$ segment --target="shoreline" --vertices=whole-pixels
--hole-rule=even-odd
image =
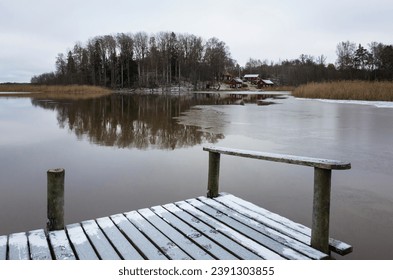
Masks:
[[[113,93],[113,91],[109,89],[101,87],[81,85],[44,85],[22,84],[0,84],[0,97],[21,97],[44,98],[58,98],[56,99],[65,98],[77,99],[82,98],[89,98],[102,96],[109,95]]]
[[[373,106],[379,108],[386,108],[393,109],[393,101],[380,101],[360,100],[347,100],[333,99],[313,98],[306,98],[294,97],[297,99],[307,101],[316,101],[328,103],[339,104],[360,105],[364,105]]]
[[[298,98],[320,100],[333,100],[336,104],[338,100],[348,101],[340,103],[352,103],[365,104],[369,101],[376,102],[393,102],[393,82],[346,81],[313,83],[301,85],[296,88],[286,87],[278,87],[261,89],[246,87],[239,89],[234,89],[227,87],[224,83],[219,90],[215,89],[202,89],[194,90],[193,87],[186,85],[180,86],[176,85],[172,86],[165,86],[154,88],[141,88],[113,89],[94,86],[80,85],[54,85],[14,84],[8,83],[4,84],[0,84],[0,97],[12,97],[50,98],[59,99],[64,98],[79,99],[92,98],[114,94],[147,95],[164,95],[181,96],[193,94],[203,94],[215,96],[227,96],[232,94],[243,95],[256,95],[265,93],[269,93],[275,96],[275,92],[287,92],[294,97]],[[376,107],[386,106],[382,104]]]

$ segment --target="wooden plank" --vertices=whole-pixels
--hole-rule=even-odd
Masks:
[[[163,253],[160,249],[159,249],[148,239],[122,214],[112,215],[111,219],[116,225],[120,230],[140,253],[147,259],[152,260],[164,260],[168,259]]]
[[[174,204],[167,204],[163,206],[163,207],[192,227],[223,247],[229,251],[234,255],[240,259],[253,260],[260,260],[261,257],[247,249],[218,231],[209,224],[202,221],[196,217],[178,207]]]
[[[238,258],[208,238],[200,232],[196,230],[161,206],[156,206],[151,208],[156,214],[169,223],[176,229],[181,232],[194,242],[203,248],[213,256],[217,259],[224,260],[234,260],[238,259]]]
[[[54,256],[55,260],[75,260],[76,258],[70,243],[64,230],[60,230],[56,231],[53,231],[49,232],[48,236]]]
[[[30,255],[28,245],[28,241],[27,236],[25,232],[20,232],[22,233],[17,233],[11,234],[10,233],[8,242],[9,250],[9,260],[28,260],[30,259]]]
[[[258,255],[264,259],[275,260],[285,259],[272,251],[254,241],[229,227],[213,218],[208,216],[188,203],[186,202],[180,202],[175,204],[179,206],[179,207],[195,216],[199,219],[209,224],[217,230],[236,242]]]
[[[188,203],[183,201],[175,204],[184,210],[190,213],[202,221],[209,224],[213,227],[218,231],[224,234],[231,239],[235,241],[261,257],[264,259],[275,260],[280,260],[284,259],[283,257],[245,236],[213,218],[208,216]]]
[[[99,258],[94,250],[80,224],[76,223],[75,224],[67,225],[66,228],[67,232],[71,245],[74,249],[75,252],[78,259],[83,260],[95,260],[99,259]]]
[[[298,231],[287,226],[287,225],[275,220],[271,219],[270,220],[270,216],[266,216],[262,214],[264,211],[267,214],[271,213],[273,215],[277,215],[276,219],[277,218],[282,217],[278,215],[270,212],[262,208],[260,209],[261,213],[257,213],[253,210],[259,211],[256,208],[252,210],[242,206],[232,201],[232,199],[236,199],[237,197],[229,195],[224,196],[220,196],[216,198],[216,200],[232,209],[237,211],[247,217],[255,220],[260,223],[264,224],[266,226],[276,230],[299,241],[308,245],[310,245],[310,237]]]
[[[194,199],[189,199],[191,200],[187,200],[188,203],[217,220],[228,226],[234,230],[256,242],[265,247],[271,251],[287,259],[304,259],[302,260],[311,259],[290,248],[263,234],[231,218],[224,213],[219,210],[215,209],[208,205],[198,200]]]
[[[341,170],[350,169],[352,165],[348,162],[345,162],[336,160],[305,157],[289,155],[269,153],[236,149],[217,147],[204,147],[203,150],[215,153],[230,155],[269,161],[300,165],[306,166],[317,167],[323,169],[330,169]]]
[[[108,238],[116,250],[124,260],[143,260],[143,257],[141,255],[132,245],[120,231],[109,217],[104,217],[95,220],[99,226]]]
[[[215,199],[217,200],[233,209],[236,208],[248,216],[258,220],[260,218],[267,222],[268,224],[272,224],[271,221],[275,224],[277,223],[283,226],[276,226],[285,231],[289,229],[291,230],[287,232],[293,237],[302,242],[308,245],[312,244],[311,243],[311,229],[305,226],[288,219],[277,214],[269,211],[252,203],[230,194],[224,194]],[[330,249],[335,252],[341,255],[345,255],[352,252],[352,246],[344,242],[330,238],[329,241]],[[270,221],[265,220],[265,218],[269,219]]]
[[[342,256],[346,255],[352,252],[353,252],[353,246],[344,242],[333,238],[329,238],[329,246],[330,250]]]
[[[103,233],[97,224],[94,220],[87,220],[89,221],[84,221],[82,222],[82,226],[84,230],[95,250],[99,256],[100,259],[109,260],[120,260],[121,258]]]
[[[178,260],[188,260],[192,258],[178,247],[173,241],[169,239],[153,226],[142,216],[136,211],[132,211],[124,214],[139,230],[140,230],[154,243],[163,251],[165,255],[171,259]]]
[[[215,200],[209,199],[205,197],[199,197],[198,199],[217,210],[222,212],[228,216],[234,219],[275,240],[280,243],[297,251],[313,259],[323,259],[329,256],[317,250],[286,235],[281,233],[245,216],[234,210],[220,203]]]
[[[276,221],[309,237],[311,237],[311,229],[305,226],[288,219],[277,214],[264,209],[252,203],[230,194],[228,196],[224,196],[228,199],[242,206],[247,209],[250,209],[268,217],[269,218]],[[341,255],[345,255],[351,253],[353,249],[352,246],[344,242],[331,238],[329,238],[330,249],[335,252]],[[306,241],[305,244],[310,244],[312,241]]]
[[[137,211],[141,215],[166,236],[182,250],[194,259],[203,260],[210,260],[215,259],[204,250],[189,239],[187,238],[168,223],[155,214],[152,210],[146,208]]]
[[[43,229],[39,229],[32,231],[28,232],[28,238],[30,249],[30,255],[32,260],[51,260],[52,258],[49,247],[48,241],[46,237],[45,233]]]
[[[0,260],[6,260],[7,254],[7,243],[8,237],[6,236],[0,236]]]

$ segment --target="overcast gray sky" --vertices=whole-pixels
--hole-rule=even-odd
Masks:
[[[326,1],[316,0],[278,0],[274,1],[256,0],[192,0],[66,0],[62,1],[52,0],[0,0],[0,82],[29,82],[31,77],[46,72],[55,71],[55,59],[58,53],[64,53],[77,42],[86,43],[89,38],[100,35],[144,31],[150,34],[165,31],[194,34],[205,39],[216,37],[225,42],[230,50],[232,56],[242,67],[251,58],[277,62],[281,60],[298,58],[302,54],[308,54],[317,57],[322,54],[327,56],[327,62],[335,62],[336,58],[335,49],[339,42],[348,40],[367,47],[373,41],[389,44],[393,44],[393,0],[375,0],[371,1],[355,0]]]

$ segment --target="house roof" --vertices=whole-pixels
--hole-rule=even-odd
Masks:
[[[247,74],[243,76],[245,77],[243,78],[255,78],[259,77],[259,74]]]
[[[261,80],[266,84],[274,85],[274,84],[271,80],[263,79]]]
[[[238,83],[243,83],[243,81],[239,78],[233,78],[234,81]]]

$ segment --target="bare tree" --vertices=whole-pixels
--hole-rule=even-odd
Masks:
[[[145,79],[144,75],[145,71],[144,67],[145,59],[148,53],[148,36],[146,32],[139,32],[135,34],[134,39],[134,48],[136,59],[138,66],[138,81],[140,86],[144,85]]]
[[[356,48],[356,44],[352,42],[348,41],[344,42],[341,42],[337,45],[336,49],[337,59],[336,64],[339,70],[345,70],[352,69],[354,66],[354,57]]]
[[[133,39],[131,34],[130,34],[121,33],[116,35],[117,44],[119,51],[120,76],[120,80],[121,88],[124,88],[125,86],[130,87],[131,85],[131,67],[133,56],[133,43],[134,45]],[[124,79],[126,78],[126,84],[124,80]]]

